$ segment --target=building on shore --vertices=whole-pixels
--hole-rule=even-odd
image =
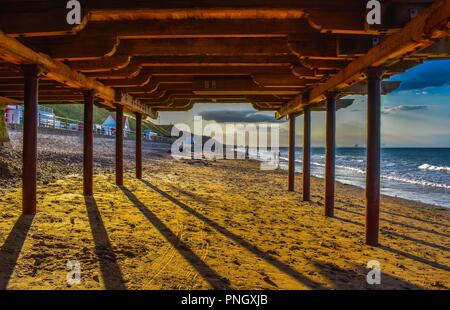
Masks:
[[[116,129],[117,128],[116,121],[116,115],[114,114],[110,114],[105,120],[102,124],[102,128],[105,134],[108,135],[115,135]],[[127,137],[131,132],[129,121],[129,117],[125,116],[123,118],[123,124],[124,136]]]

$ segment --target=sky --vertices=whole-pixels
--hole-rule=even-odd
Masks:
[[[401,86],[395,91],[382,97],[382,131],[381,142],[384,147],[450,147],[450,60],[432,60],[415,67],[401,74],[391,77],[390,80],[401,81]],[[184,112],[162,112],[157,122],[161,124],[174,124],[183,123],[192,127],[194,116],[199,115],[203,117],[203,125],[218,123],[224,127],[224,123],[258,124],[262,122],[280,124],[280,146],[288,146],[288,125],[285,120],[281,122],[276,120],[273,112],[259,112],[253,109],[250,104],[196,104],[192,110]],[[344,109],[337,111],[337,124],[336,138],[338,147],[365,146],[367,101],[365,96],[347,96],[356,100],[354,104]],[[312,146],[325,146],[325,112],[312,112]],[[303,117],[299,116],[296,123],[297,143],[301,145],[303,122]]]

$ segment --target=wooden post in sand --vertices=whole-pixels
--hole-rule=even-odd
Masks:
[[[295,116],[290,114],[289,119],[289,147],[288,178],[288,187],[289,191],[293,192],[295,189]]]
[[[120,185],[119,186],[123,185],[123,140],[124,136],[123,127],[123,118],[124,120],[123,111],[123,107],[119,105],[116,108],[116,185]]]
[[[142,114],[138,113],[136,113],[136,150],[135,148],[136,154],[136,178],[138,179],[142,179]]]
[[[381,93],[381,82],[383,73],[383,69],[377,68],[370,68],[368,71],[368,97],[367,120],[367,153],[366,176],[366,244],[374,246],[378,245],[379,223],[380,188],[380,145]]]
[[[84,147],[83,152],[83,192],[85,196],[93,196],[93,124],[94,102],[94,90],[89,90],[84,92],[84,139],[83,143]]]
[[[328,93],[327,96],[327,106],[326,129],[326,156],[325,179],[325,217],[334,217],[334,205],[335,183],[335,150],[336,108],[336,93]]]
[[[31,215],[36,213],[36,209],[37,199],[36,195],[37,171],[37,130],[38,108],[38,89],[40,70],[38,66],[34,65],[23,65],[24,79],[24,105],[23,120],[24,124],[23,129],[23,168],[22,176],[23,190],[22,194],[23,198],[23,214]]]
[[[310,201],[310,183],[311,151],[311,111],[309,107],[304,108],[304,123],[303,146],[303,201]]]

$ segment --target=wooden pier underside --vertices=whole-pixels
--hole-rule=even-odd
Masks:
[[[66,1],[32,1],[2,0],[0,14],[0,57],[4,60],[0,64],[0,104],[23,101],[23,74],[17,65],[37,64],[42,70],[39,98],[40,103],[65,102],[82,102],[84,90],[95,89],[97,103],[115,110],[116,103],[124,106],[126,112],[136,112],[156,118],[157,111],[177,111],[190,109],[195,102],[251,102],[256,109],[276,111],[278,118],[298,113],[311,104],[323,104],[327,91],[341,91],[341,95],[364,92],[365,70],[371,66],[387,66],[386,76],[401,72],[429,58],[446,58],[450,55],[448,32],[449,1],[406,1],[390,0],[382,1],[383,15],[382,26],[366,25],[366,1],[358,0],[338,1],[323,0],[317,1],[240,1],[236,4],[219,1],[197,4],[193,1],[160,2],[156,1],[106,1],[94,0],[82,3],[82,24],[71,26],[66,22]]]

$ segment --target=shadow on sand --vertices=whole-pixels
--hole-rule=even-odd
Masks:
[[[8,288],[7,287],[15,267],[21,251],[28,234],[30,228],[33,222],[34,215],[21,215],[18,219],[8,236],[3,245],[0,251],[0,290],[4,290]]]
[[[399,213],[391,211],[384,210],[380,210],[380,214],[386,214],[394,216],[416,221],[438,226],[446,228],[449,228],[450,226],[444,223],[437,222],[430,220],[416,217]],[[356,209],[365,210],[365,206],[360,205],[352,203],[348,203],[350,202],[344,200],[336,199],[336,202],[339,202],[344,204],[348,206],[349,207]],[[400,224],[404,225],[404,222]],[[382,220],[385,221],[385,219]]]
[[[432,267],[440,269],[446,271],[450,271],[450,267],[415,255],[393,248],[383,245],[378,245],[379,248],[392,253],[403,256],[410,259],[426,264]],[[424,241],[398,234],[391,231],[380,229],[380,232],[386,235],[391,235],[408,240],[412,242],[421,244],[432,247],[437,249],[449,251],[447,248]],[[335,216],[334,217],[335,219],[351,224],[363,227],[364,225],[360,223],[347,219]]]
[[[393,289],[416,290],[424,289],[394,276],[381,272],[380,276],[381,283],[372,285],[368,284],[366,279],[367,275],[370,270],[357,265],[351,269],[342,269],[332,264],[317,261],[313,259],[312,264],[326,277],[327,277],[331,285],[334,289],[341,290],[355,289],[358,290],[380,290]]]
[[[129,190],[126,187],[122,186],[120,188],[127,197],[134,205],[148,220],[181,255],[189,262],[210,285],[213,289],[224,290],[230,289],[226,280],[209,267],[202,259],[191,250],[187,244],[177,237],[175,233],[168,227],[152,212]]]
[[[323,286],[298,272],[285,263],[282,262],[245,240],[231,232],[222,226],[203,215],[167,193],[163,191],[146,180],[142,180],[143,183],[150,188],[164,197],[168,200],[197,218],[234,242],[259,257],[279,270],[290,276],[300,283],[312,289],[325,289]]]
[[[122,273],[118,264],[117,259],[111,244],[98,207],[94,198],[90,197],[85,197],[85,202],[90,225],[95,245],[95,253],[99,260],[101,270],[105,287],[108,290],[126,290]]]
[[[389,223],[393,225],[403,226],[403,227],[423,232],[433,234],[447,238],[450,238],[450,235],[445,233],[440,232],[412,225],[405,223],[398,222],[396,221],[383,218],[381,218],[381,222],[384,222]],[[365,214],[357,211],[349,210],[343,208],[335,207],[336,210],[339,210],[348,213],[365,217]]]

